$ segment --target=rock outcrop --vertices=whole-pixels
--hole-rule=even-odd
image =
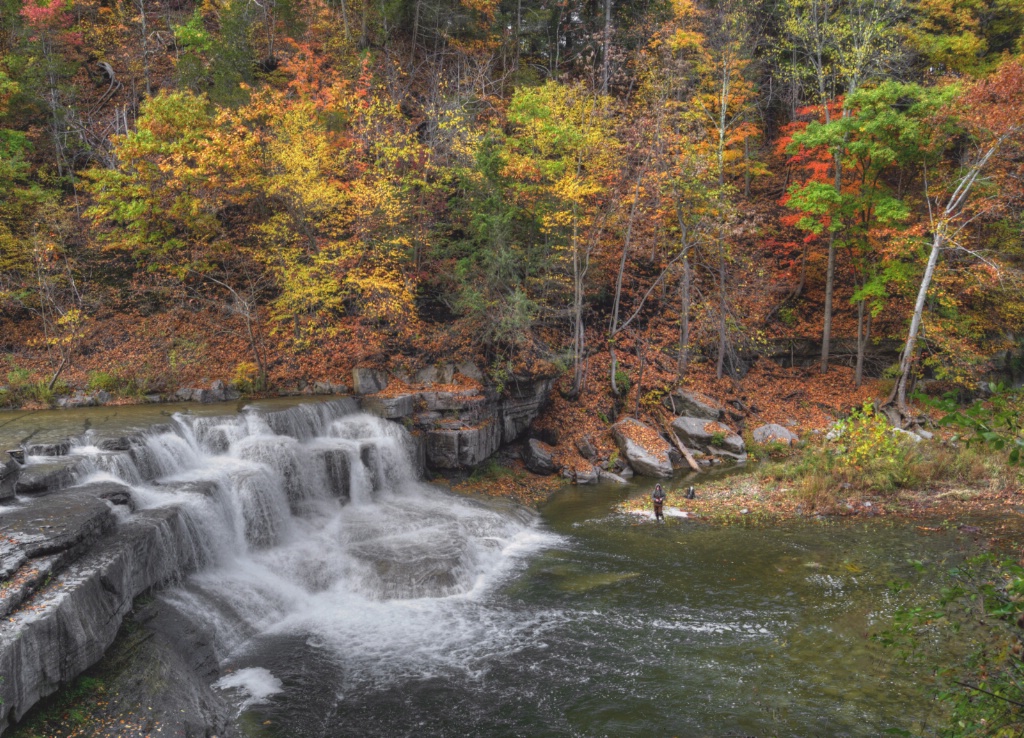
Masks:
[[[687,448],[697,450],[703,453],[715,456],[722,456],[739,460],[745,460],[746,456],[745,444],[742,438],[725,425],[719,422],[702,418],[688,417],[679,417],[674,420],[671,427],[676,436]]]
[[[451,470],[477,467],[488,459],[500,448],[519,439],[547,402],[554,379],[544,378],[511,382],[502,395],[490,387],[453,390],[432,388],[454,377],[454,365],[442,365],[420,373],[422,379],[431,379],[425,388],[394,394],[380,390],[363,396],[360,400],[362,410],[382,417],[403,422],[423,441],[427,466],[437,470]],[[360,370],[354,370],[354,377],[362,387],[386,387],[387,377],[359,374]],[[461,366],[459,373],[466,371],[473,371]]]
[[[30,707],[97,661],[114,639],[135,598],[152,587],[193,568],[197,562],[188,560],[188,551],[165,547],[164,542],[187,535],[176,507],[140,512],[119,525],[107,500],[117,498],[120,485],[105,483],[52,493],[19,510],[6,512],[0,524],[0,561],[8,586],[0,592],[0,673],[6,677],[0,682],[0,732],[13,720],[19,720]],[[31,597],[33,607],[18,607]],[[108,535],[116,524],[117,535]]]
[[[363,395],[372,394],[380,392],[386,388],[388,383],[387,376],[383,371],[364,367],[357,367],[352,371],[353,379],[353,392],[358,395]]]
[[[636,473],[643,476],[662,477],[669,477],[674,473],[670,457],[671,446],[658,433],[648,426],[636,420],[627,418],[612,425],[613,436],[623,456]]]

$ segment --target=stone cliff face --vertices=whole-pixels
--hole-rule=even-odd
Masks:
[[[436,470],[451,470],[473,468],[483,463],[501,447],[518,439],[538,415],[548,399],[554,382],[551,378],[524,379],[510,384],[502,395],[489,386],[478,389],[452,389],[436,388],[433,382],[426,381],[423,388],[395,393],[387,393],[387,378],[383,373],[364,369],[355,369],[354,386],[374,391],[361,397],[361,409],[378,416],[403,422],[421,441],[425,449],[426,466]],[[452,371],[443,365],[435,371],[439,376],[451,381]]]
[[[196,562],[187,560],[187,553],[170,544],[184,535],[175,528],[184,524],[175,508],[147,510],[119,523],[113,500],[128,500],[127,489],[115,483],[100,483],[51,493],[3,517],[0,566],[7,585],[0,593],[0,673],[4,678],[0,685],[0,731],[21,718],[32,705],[81,673],[100,658],[113,641],[125,615],[131,610],[134,599],[145,591],[191,569]]]

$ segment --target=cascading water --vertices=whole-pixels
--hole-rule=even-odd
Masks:
[[[177,415],[170,426],[147,436],[127,454],[112,454],[84,444],[73,449],[90,471],[84,482],[115,479],[130,485],[137,508],[176,506],[184,513],[180,540],[167,543],[175,560],[197,562],[198,571],[162,593],[161,598],[212,637],[218,657],[226,664],[270,639],[297,636],[345,661],[348,673],[386,679],[447,669],[473,670],[475,652],[490,654],[514,646],[530,622],[495,622],[503,616],[478,606],[478,599],[527,553],[555,539],[537,528],[535,513],[513,506],[489,505],[461,498],[417,480],[415,442],[402,426],[355,411],[348,401],[334,401],[267,414],[251,411],[232,417],[200,418]]]

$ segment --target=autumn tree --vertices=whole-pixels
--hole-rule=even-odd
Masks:
[[[943,180],[935,182],[935,173],[924,181],[924,194],[928,205],[930,245],[900,362],[898,379],[887,403],[894,406],[901,421],[907,422],[911,417],[907,401],[908,388],[915,369],[917,342],[924,319],[928,296],[942,253],[950,251],[960,251],[980,257],[969,241],[972,222],[1001,208],[1010,199],[1020,197],[1019,180],[1019,138],[1024,118],[1024,65],[1018,60],[1006,60],[992,76],[968,87],[959,100],[958,117],[972,140],[968,149]],[[972,198],[977,192],[986,189],[985,196]],[[1007,151],[1010,156],[1000,160]]]
[[[899,25],[905,9],[899,0],[790,0],[786,7],[785,30],[792,58],[790,74],[801,81],[812,102],[818,106],[827,125],[834,116],[845,117],[849,115],[847,99],[865,84],[888,76],[899,63]],[[836,263],[835,231],[829,231],[822,340],[821,371],[826,372],[828,368],[832,327]],[[842,189],[842,151],[837,146],[832,153],[832,182],[837,198]]]

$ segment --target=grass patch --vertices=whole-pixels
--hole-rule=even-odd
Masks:
[[[996,462],[985,449],[932,442],[916,444],[911,441],[898,439],[898,443],[877,456],[866,455],[852,456],[844,446],[826,442],[805,447],[796,457],[765,462],[756,472],[761,483],[767,486],[784,486],[811,509],[829,508],[852,497],[887,496],[900,491],[952,484],[974,486],[988,482],[1002,486],[1014,482],[1006,476],[1013,473],[1004,466]]]

